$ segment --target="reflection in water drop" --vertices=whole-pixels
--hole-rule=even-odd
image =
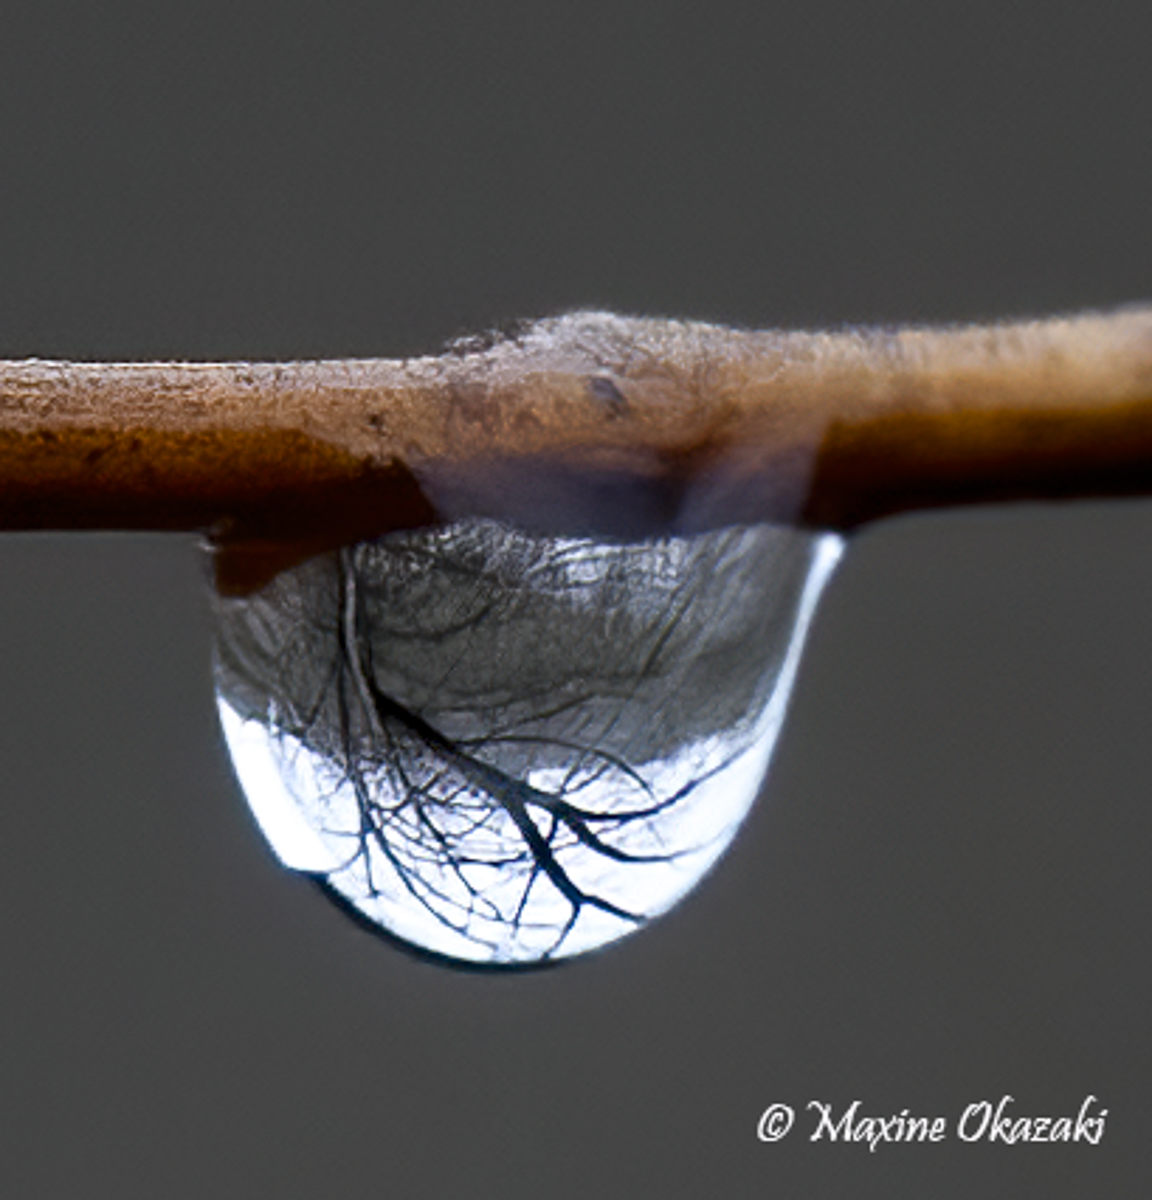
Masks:
[[[578,954],[614,941],[668,908],[695,884],[725,849],[757,794],[779,729],[808,620],[842,546],[839,537],[763,525],[625,544],[526,535],[493,522],[474,520],[355,545],[283,573],[255,596],[218,598],[217,685],[223,726],[241,783],[261,827],[284,864],[316,875],[371,923],[427,952],[483,965],[528,963]]]

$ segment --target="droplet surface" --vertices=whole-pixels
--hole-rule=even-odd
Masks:
[[[579,954],[615,941],[668,909],[703,877],[730,842],[761,788],[812,611],[843,546],[837,536],[766,524],[629,543],[529,535],[489,520],[468,520],[444,527],[393,534],[305,562],[247,597],[218,597],[216,676],[221,720],[238,776],[260,827],[285,865],[312,874],[377,928],[427,953],[477,965],[527,964]]]

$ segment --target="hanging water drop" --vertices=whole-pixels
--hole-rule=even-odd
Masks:
[[[759,791],[784,711],[808,621],[843,544],[837,536],[766,525],[626,543],[529,535],[489,520],[470,520],[439,528],[399,533],[321,556],[283,573],[253,596],[218,598],[217,687],[222,723],[239,778],[258,822],[285,865],[314,875],[372,925],[424,952],[478,965],[526,964],[584,953],[627,935],[667,909],[695,885],[728,846]]]

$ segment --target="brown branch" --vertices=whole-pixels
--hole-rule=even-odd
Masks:
[[[581,313],[535,323],[515,338],[479,349],[463,343],[436,359],[265,364],[78,364],[31,361],[0,363],[0,529],[203,529],[224,546],[224,583],[251,587],[286,563],[341,542],[466,513],[509,517],[536,526],[626,533],[699,528],[740,520],[799,520],[841,530],[904,509],[1009,498],[1132,493],[1152,491],[1152,307],[993,326],[810,333],[742,332],[698,324]]]

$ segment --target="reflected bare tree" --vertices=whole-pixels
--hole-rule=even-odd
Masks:
[[[247,727],[264,730],[286,793],[331,854],[327,882],[369,919],[428,950],[485,962],[535,961],[588,949],[632,930],[676,900],[717,857],[755,794],[779,716],[770,712],[818,540],[789,528],[759,527],[632,543],[534,537],[488,521],[473,521],[352,546],[287,572],[253,598],[219,598],[218,681],[222,699]]]

